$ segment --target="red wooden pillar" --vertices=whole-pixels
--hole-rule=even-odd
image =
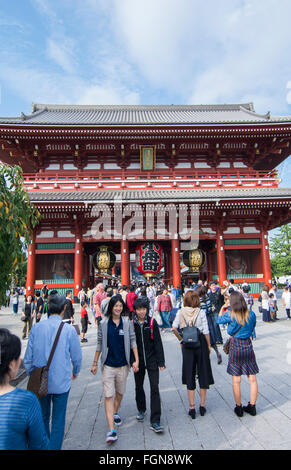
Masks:
[[[268,233],[262,229],[261,232],[261,249],[262,259],[263,273],[265,281],[265,285],[266,283],[270,288],[272,281],[271,266],[270,261],[269,248],[268,237]]]
[[[171,283],[171,264],[170,253],[168,249],[167,248],[164,252],[164,278],[166,283],[169,284]]]
[[[82,287],[83,267],[83,245],[80,233],[76,233],[75,240],[75,247],[74,268],[74,298],[76,299],[78,294]]]
[[[173,239],[175,240],[171,240],[171,247],[172,265],[173,283],[173,287],[176,288],[181,288],[181,278],[180,257],[180,244],[178,239]]]
[[[212,279],[212,274],[213,276],[212,269],[212,263],[211,254],[209,251],[207,254],[207,280],[209,283]]]
[[[128,240],[121,240],[121,284],[124,285],[129,286],[130,284],[130,259],[129,244]]]
[[[85,269],[86,279],[86,286],[87,290],[90,284],[90,271],[89,258],[89,254],[85,253],[84,254]]]
[[[28,247],[27,260],[27,270],[26,291],[26,295],[30,294],[34,296],[35,275],[36,264],[35,243],[35,234],[33,234],[33,237]]]
[[[218,271],[219,285],[220,285],[227,279],[226,264],[225,254],[223,238],[222,231],[221,233],[218,229],[217,232],[217,257]]]

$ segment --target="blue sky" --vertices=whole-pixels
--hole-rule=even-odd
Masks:
[[[30,112],[32,102],[48,103],[95,104],[206,104],[253,102],[257,112],[278,115],[291,115],[291,67],[290,56],[291,30],[290,26],[291,10],[291,0],[145,0],[9,0],[0,0],[0,87],[1,91],[0,116],[12,116]],[[280,167],[280,173],[284,178],[283,186],[290,186],[291,174],[291,158]]]

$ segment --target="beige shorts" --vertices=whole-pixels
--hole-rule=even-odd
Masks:
[[[104,394],[105,398],[109,398],[114,396],[117,391],[120,395],[124,395],[126,388],[126,382],[129,371],[129,366],[127,365],[120,367],[112,367],[105,365],[102,372],[102,378],[104,390]]]

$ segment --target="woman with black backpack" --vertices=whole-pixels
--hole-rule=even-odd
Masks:
[[[193,420],[196,416],[194,401],[196,385],[195,378],[197,372],[200,389],[200,413],[202,417],[206,412],[205,403],[207,390],[214,382],[209,355],[211,350],[209,330],[205,312],[200,307],[200,302],[199,297],[195,291],[189,290],[185,295],[182,309],[178,312],[173,325],[173,331],[175,335],[181,343],[183,360],[182,371],[182,383],[187,386],[187,391],[189,403],[189,414]]]

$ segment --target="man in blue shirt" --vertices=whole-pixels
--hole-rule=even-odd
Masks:
[[[82,356],[80,343],[75,328],[71,325],[65,322],[50,366],[48,378],[48,394],[40,400],[45,427],[47,433],[50,440],[49,450],[61,450],[65,427],[65,420],[68,396],[71,386],[71,381],[75,379],[81,370]],[[32,327],[24,359],[24,365],[28,375],[36,368],[42,367],[46,365],[59,327],[62,320],[66,302],[65,296],[58,294],[54,294],[49,297],[48,307],[50,315],[48,320],[37,323]],[[51,415],[52,416],[51,431],[49,425]],[[53,406],[51,410],[51,402]]]

